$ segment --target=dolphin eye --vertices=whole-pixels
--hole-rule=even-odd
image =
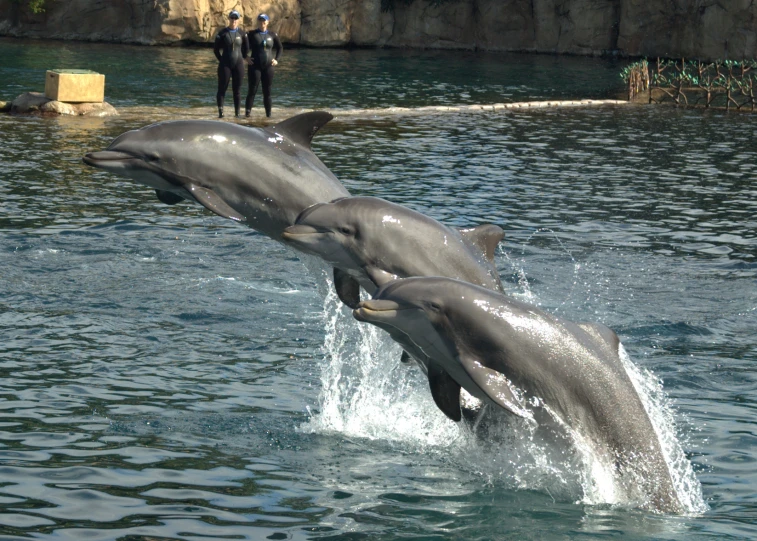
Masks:
[[[344,226],[340,227],[339,228],[340,233],[341,233],[348,236],[352,235],[353,232],[352,232],[351,228]]]

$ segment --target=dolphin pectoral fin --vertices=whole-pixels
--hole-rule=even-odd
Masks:
[[[469,229],[459,229],[460,233],[477,248],[483,253],[487,260],[493,262],[496,249],[499,243],[505,236],[504,230],[498,226],[491,224],[485,224]]]
[[[268,131],[284,135],[293,142],[302,146],[310,150],[313,136],[327,123],[334,117],[326,111],[315,111],[294,116],[266,129]]]
[[[184,200],[184,198],[172,192],[161,190],[155,190],[158,200],[167,205],[174,205]]]
[[[398,276],[373,266],[365,266],[364,269],[366,273],[371,280],[377,287],[377,288],[389,282],[396,280]]]
[[[208,188],[194,184],[190,184],[185,187],[195,200],[209,210],[222,217],[242,222],[245,218],[231,207],[218,196],[215,192]]]
[[[360,286],[358,281],[345,272],[338,268],[334,268],[333,275],[335,288],[337,295],[342,302],[353,310],[357,308],[360,301]]]
[[[407,351],[403,350],[400,359],[401,363],[409,363],[412,359],[410,355]]]
[[[456,422],[460,421],[462,417],[460,405],[460,393],[461,387],[444,369],[435,362],[430,362],[428,368],[428,377],[431,391],[434,401],[439,408],[447,417]]]
[[[473,381],[490,400],[507,411],[519,417],[533,420],[531,413],[522,406],[521,401],[514,393],[507,378],[501,373],[486,367],[477,359],[460,357],[459,360],[463,368]]]

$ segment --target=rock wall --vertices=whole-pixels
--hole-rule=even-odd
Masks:
[[[450,0],[437,6],[428,0],[416,0],[406,5],[401,2],[390,12],[381,12],[382,0],[47,0],[45,13],[34,15],[15,0],[0,0],[0,35],[149,44],[170,44],[182,42],[211,42],[216,32],[226,24],[226,14],[236,8],[243,16],[243,27],[253,28],[257,13],[266,12],[272,17],[271,27],[278,32],[284,42],[320,47],[337,47],[351,45],[426,48],[454,48],[594,55],[610,53],[629,56],[745,59],[757,57],[757,1],[747,0]]]

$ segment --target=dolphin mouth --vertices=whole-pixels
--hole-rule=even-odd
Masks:
[[[321,233],[320,231],[313,227],[305,225],[293,225],[286,227],[282,233],[282,238],[288,241],[295,241],[299,240],[304,237],[312,235],[316,235]]]
[[[359,302],[358,308],[353,311],[353,315],[358,321],[367,322],[371,322],[377,320],[387,319],[395,316],[397,312],[404,309],[399,304],[393,301],[380,299],[372,299]]]
[[[334,255],[339,251],[333,247],[329,248],[322,245],[322,242],[329,231],[323,231],[311,226],[305,225],[292,225],[285,228],[281,235],[281,240],[286,244],[303,252],[318,256],[328,261],[337,261],[340,259]]]
[[[121,165],[125,162],[136,159],[133,155],[123,152],[104,150],[106,151],[100,151],[87,153],[82,159],[85,164],[96,167],[103,168],[114,165]]]

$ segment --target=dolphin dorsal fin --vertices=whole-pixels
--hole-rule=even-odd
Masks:
[[[578,326],[588,333],[593,338],[599,342],[608,346],[613,353],[618,354],[620,340],[616,332],[604,325],[599,323],[578,323]]]
[[[295,143],[310,149],[313,136],[327,123],[333,118],[333,115],[324,111],[313,111],[315,112],[304,113],[287,119],[271,127],[265,129],[284,135]]]
[[[488,261],[493,262],[496,249],[499,243],[505,236],[504,230],[500,227],[493,224],[484,224],[474,228],[462,229],[459,230],[462,235],[482,252]]]

